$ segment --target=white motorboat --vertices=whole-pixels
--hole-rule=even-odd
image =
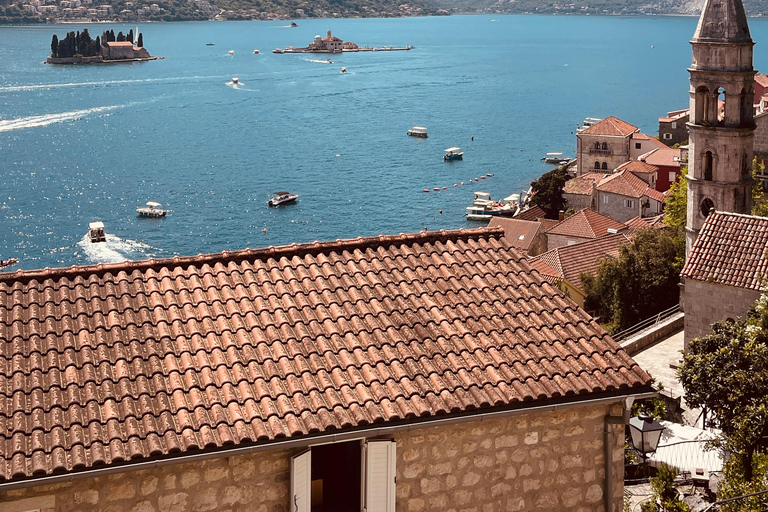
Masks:
[[[543,158],[542,156],[542,161],[546,163],[557,164],[561,164],[566,163],[570,161],[570,158],[564,157],[562,152],[548,152]]]
[[[231,82],[231,84],[235,85],[239,84],[239,78],[237,77],[232,77]]]
[[[235,51],[234,53],[234,50],[229,50],[228,53],[230,55],[234,55]]]
[[[100,221],[96,221],[89,223],[89,229],[88,233],[91,243],[97,243],[106,242],[106,235],[104,230],[105,228],[104,223]]]
[[[341,73],[344,74],[347,72],[346,67],[342,67],[341,69]]]
[[[254,49],[253,54],[258,54],[260,53],[258,49]]]
[[[294,202],[298,199],[299,195],[297,194],[292,194],[287,191],[279,191],[275,192],[273,197],[269,199],[267,206],[274,207]]]
[[[163,209],[161,208],[162,204],[152,201],[148,201],[144,207],[139,207],[136,209],[138,216],[148,217],[152,217],[156,218],[161,217],[165,217],[169,210]]]
[[[487,204],[491,202],[491,198],[489,192],[479,191],[475,191],[473,201],[473,206],[479,206],[483,207],[487,205]]]
[[[282,54],[285,53],[284,49],[278,48],[276,48],[272,50],[272,53],[278,54]]]
[[[423,138],[427,138],[428,136],[427,128],[426,127],[418,126],[413,126],[412,128],[407,131],[407,135],[417,137]]]
[[[448,161],[461,160],[463,159],[463,152],[461,152],[459,147],[451,147],[444,150],[445,153],[443,157],[444,161]]]
[[[470,206],[466,208],[467,212],[465,215],[467,220],[480,221],[484,221],[489,220],[494,216],[487,212],[484,207],[480,206]]]

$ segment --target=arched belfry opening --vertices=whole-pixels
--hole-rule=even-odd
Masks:
[[[713,177],[713,173],[714,157],[712,151],[706,151],[702,158],[702,175],[704,180],[708,181],[712,181]]]
[[[709,123],[709,111],[710,95],[709,90],[706,86],[701,86],[696,89],[695,96],[695,109],[693,123],[700,125]]]
[[[714,109],[713,115],[713,119],[715,119],[717,124],[721,126],[725,124],[726,104],[727,100],[726,91],[722,88],[718,88],[715,93],[713,101],[711,105]]]

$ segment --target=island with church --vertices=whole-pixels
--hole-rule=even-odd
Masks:
[[[113,30],[107,30],[93,40],[86,27],[83,31],[69,32],[61,41],[54,33],[51,43],[51,55],[47,58],[46,63],[51,64],[94,64],[140,62],[161,59],[162,57],[151,56],[143,45],[143,34],[130,30],[126,36],[120,31],[116,36]]]
[[[272,51],[277,54],[288,53],[331,53],[354,52],[377,51],[399,51],[410,50],[414,48],[408,44],[404,47],[398,47],[388,46],[376,47],[360,46],[350,41],[345,41],[332,35],[330,28],[325,38],[317,35],[307,47],[297,48],[290,46],[283,49],[279,48]]]

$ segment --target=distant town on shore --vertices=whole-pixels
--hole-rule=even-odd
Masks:
[[[0,0],[0,24],[20,24],[78,22],[119,22],[217,20],[270,20],[316,18],[402,17],[482,13],[590,15],[697,15],[702,3],[695,0],[658,0],[647,2],[636,0],[576,0],[567,3],[547,2],[540,0],[516,0],[511,2],[499,0],[411,0],[407,3],[387,2],[383,0],[351,1],[318,0],[310,4],[290,1],[260,0],[253,2],[241,0],[193,0],[189,2],[178,2],[170,0],[116,0],[110,3],[102,3],[98,0]],[[744,1],[748,16],[768,16],[768,4],[758,0]]]

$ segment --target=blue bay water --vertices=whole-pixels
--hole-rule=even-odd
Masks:
[[[0,27],[0,257],[18,256],[24,269],[221,251],[317,240],[476,226],[463,218],[474,190],[486,190],[498,199],[523,189],[549,167],[538,160],[547,151],[575,152],[575,125],[587,117],[615,115],[655,135],[658,117],[668,110],[687,107],[689,44],[697,20],[683,17],[624,18],[484,15],[397,19],[301,20],[298,28],[288,28],[286,22],[219,22],[144,24],[139,27],[149,52],[166,58],[146,63],[97,66],[45,66],[51,38],[84,26]],[[273,47],[303,46],[328,29],[343,39],[370,46],[414,44],[415,51],[332,55],[333,65],[317,62],[326,56],[271,54]],[[134,209],[148,200],[158,200],[174,211],[162,220],[137,219]],[[104,220],[110,239],[97,248],[83,241],[89,221]],[[283,188],[301,194],[298,204],[270,210],[265,204],[272,192]],[[751,20],[758,70],[765,59],[760,40],[768,21]],[[465,150],[465,161],[443,163],[442,150],[456,144]],[[105,29],[127,32],[134,25],[88,24],[94,38]],[[428,126],[429,139],[407,138],[406,130],[413,125]],[[243,84],[236,89],[225,84],[235,75]],[[422,193],[434,187],[448,187],[438,192]],[[493,177],[469,184],[489,172]]]

